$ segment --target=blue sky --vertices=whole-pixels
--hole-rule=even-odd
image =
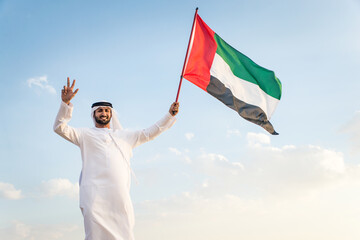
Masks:
[[[91,126],[90,105],[95,101],[105,99],[111,101],[119,113],[120,120],[125,127],[135,129],[147,127],[164,115],[175,98],[195,8],[199,6],[199,14],[206,23],[227,42],[260,65],[275,71],[283,86],[283,96],[271,120],[279,136],[271,136],[261,128],[247,122],[214,98],[185,80],[180,95],[180,112],[174,127],[153,141],[135,149],[132,165],[139,181],[139,185],[133,184],[132,193],[136,217],[135,237],[139,240],[195,239],[200,240],[237,239],[302,240],[307,239],[358,240],[360,236],[358,225],[360,218],[360,163],[359,159],[360,135],[360,109],[358,101],[360,54],[360,4],[359,0],[329,1],[321,0],[307,1],[168,1],[43,1],[0,0],[0,62],[1,84],[0,105],[3,113],[0,119],[0,238],[12,240],[25,239],[47,240],[51,239],[72,240],[83,238],[82,216],[78,207],[78,179],[81,166],[80,153],[77,147],[63,140],[51,130],[60,102],[60,90],[68,77],[77,80],[78,94],[72,101],[75,107],[71,125],[75,127]]]

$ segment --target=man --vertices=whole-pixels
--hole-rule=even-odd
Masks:
[[[54,131],[62,137],[78,146],[81,150],[82,162],[82,170],[79,181],[80,189],[80,208],[84,217],[85,235],[85,240],[133,240],[134,215],[132,203],[130,197],[130,188],[131,174],[130,159],[132,156],[132,149],[137,146],[153,139],[161,133],[169,128],[174,124],[176,120],[174,116],[178,113],[179,104],[175,102],[171,106],[168,113],[154,125],[146,129],[138,131],[131,131],[122,129],[111,103],[107,102],[97,102],[92,105],[92,117],[96,126],[92,128],[73,128],[66,124],[71,120],[73,106],[71,101],[78,91],[78,89],[74,90],[75,80],[73,80],[71,87],[69,78],[67,78],[67,86],[63,87],[61,95],[62,101],[59,112],[54,123]]]

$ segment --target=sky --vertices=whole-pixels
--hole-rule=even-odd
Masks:
[[[74,127],[93,127],[89,109],[93,102],[105,99],[112,102],[124,127],[131,129],[141,129],[150,126],[164,115],[175,98],[190,32],[195,8],[199,7],[199,15],[225,41],[263,67],[273,70],[282,83],[283,91],[281,100],[270,121],[280,136],[272,136],[260,127],[246,121],[213,97],[184,79],[179,99],[180,109],[176,124],[156,139],[135,149],[132,166],[139,183],[133,182],[131,192],[136,217],[135,236],[137,240],[233,240],[237,239],[262,240],[318,240],[360,240],[360,105],[358,101],[360,54],[360,0],[249,1],[237,0],[159,1],[82,1],[0,0],[0,64],[1,84],[0,105],[2,112],[0,122],[0,239],[15,240],[76,240],[84,238],[83,223],[78,201],[78,180],[81,169],[80,149],[55,134],[51,129],[60,104],[60,91],[68,77],[75,80],[79,92],[73,100],[74,110],[70,125]]]

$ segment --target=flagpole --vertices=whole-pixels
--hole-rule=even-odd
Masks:
[[[194,16],[194,18],[191,31],[189,39],[186,53],[183,66],[181,74],[180,79],[179,85],[176,98],[175,102],[179,102],[178,101],[180,90],[182,83],[183,76],[185,68],[185,66],[188,55],[190,44],[192,37],[193,32],[196,18],[198,10],[198,8],[197,6]]]

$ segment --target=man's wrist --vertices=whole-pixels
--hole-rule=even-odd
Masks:
[[[70,101],[66,101],[62,100],[65,104],[69,105],[70,103]]]
[[[166,115],[168,118],[174,118],[176,117],[169,112],[167,112]]]

